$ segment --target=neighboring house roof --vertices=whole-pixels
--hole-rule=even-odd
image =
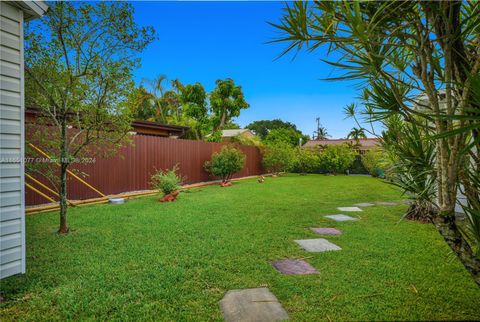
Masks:
[[[139,120],[132,122],[133,129],[136,134],[143,135],[148,135],[170,137],[175,137],[182,138],[189,129],[189,127],[183,126],[163,124],[161,123],[146,121]]]
[[[189,127],[183,126],[164,124],[150,121],[136,120],[131,123],[133,130],[136,134],[143,135],[149,135],[167,137],[175,137],[180,138],[184,136],[189,129]],[[25,123],[34,123],[37,118],[40,117],[41,113],[40,108],[30,107],[25,109]]]
[[[227,130],[222,130],[222,136],[223,138],[230,137],[234,137],[238,135],[248,133],[248,132],[253,135],[255,135],[248,129],[231,129]]]
[[[346,143],[356,144],[356,141],[352,139],[328,139],[324,140],[310,140],[306,142],[303,146],[304,147],[313,147],[321,145],[338,145]],[[360,145],[360,149],[370,149],[375,147],[379,145],[379,140],[376,138],[369,138],[365,139],[359,139],[358,142]]]

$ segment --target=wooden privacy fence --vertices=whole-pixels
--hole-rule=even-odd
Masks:
[[[179,172],[184,178],[184,183],[187,184],[215,180],[204,169],[205,161],[210,160],[213,153],[220,151],[226,143],[215,143],[199,141],[173,139],[151,136],[134,135],[132,144],[123,148],[113,157],[106,159],[96,158],[95,163],[83,164],[74,164],[70,167],[86,174],[84,180],[103,193],[108,195],[126,192],[150,189],[149,181],[151,176],[156,170],[169,169],[178,164]],[[236,174],[234,178],[263,174],[261,163],[261,153],[256,146],[237,146],[246,156],[245,166],[242,171]],[[98,194],[68,175],[68,200],[80,200],[99,197]],[[30,189],[26,189],[26,205],[33,205],[45,204],[51,201]],[[48,186],[48,181],[37,175],[34,177]]]

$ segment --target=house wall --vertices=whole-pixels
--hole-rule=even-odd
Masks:
[[[23,90],[23,11],[12,5],[4,2],[0,2],[0,146],[0,278],[25,272],[25,234],[24,211],[24,173],[21,159],[24,154],[24,122],[23,117],[24,113]]]

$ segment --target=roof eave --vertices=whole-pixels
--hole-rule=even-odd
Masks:
[[[13,4],[22,9],[24,13],[24,21],[29,21],[29,20],[38,18],[42,16],[47,12],[49,7],[48,6],[44,1],[13,1]]]

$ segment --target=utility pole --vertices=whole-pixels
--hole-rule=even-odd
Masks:
[[[317,140],[319,139],[320,129],[320,117],[318,117],[315,119],[317,124],[317,129],[318,130],[314,131],[313,137],[314,141],[315,139]],[[316,134],[316,139],[315,136],[315,132]]]

